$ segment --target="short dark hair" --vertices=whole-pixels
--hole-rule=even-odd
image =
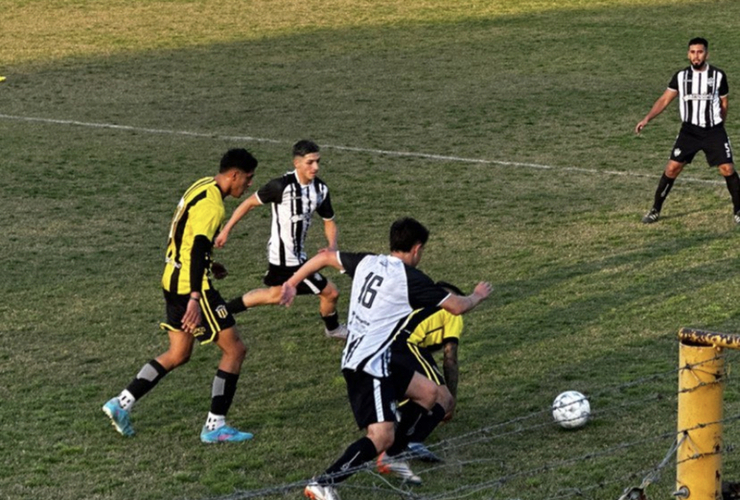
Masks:
[[[235,149],[230,149],[222,156],[220,163],[220,173],[224,173],[233,168],[236,168],[245,173],[249,173],[254,172],[258,165],[258,161],[248,150],[241,148],[233,148]]]
[[[426,244],[429,237],[429,230],[413,218],[406,217],[396,220],[392,225],[390,231],[390,248],[391,252],[407,252],[411,251],[412,247],[417,244]]]
[[[708,46],[709,44],[707,40],[705,38],[701,37],[696,37],[694,38],[693,38],[689,41],[688,46],[689,47],[693,45],[703,45],[705,48],[705,50],[708,50]]]
[[[294,144],[293,149],[293,157],[302,157],[312,153],[318,153],[320,150],[319,146],[314,142],[310,140],[301,140]]]

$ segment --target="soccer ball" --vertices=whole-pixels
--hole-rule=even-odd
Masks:
[[[555,399],[552,406],[552,414],[554,419],[561,427],[569,429],[577,428],[585,425],[590,416],[590,405],[588,400],[582,393],[570,390],[559,394]]]

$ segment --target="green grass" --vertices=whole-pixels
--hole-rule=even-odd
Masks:
[[[737,230],[731,222],[729,197],[719,175],[698,158],[675,185],[659,225],[641,226],[678,125],[673,107],[636,138],[631,131],[684,61],[687,39],[701,34],[711,41],[711,60],[727,71],[732,89],[740,73],[737,2],[562,1],[272,2],[3,1],[0,32],[0,115],[2,257],[0,351],[0,498],[201,499],[304,480],[321,471],[357,436],[338,369],[341,346],[322,337],[316,301],[303,297],[292,309],[263,308],[239,316],[239,328],[251,348],[229,420],[257,436],[244,446],[205,447],[198,441],[218,357],[215,347],[196,347],[191,363],[172,374],[136,406],[136,438],[126,441],[112,431],[99,407],[128,383],[143,363],[166,349],[166,338],[156,330],[163,313],[159,283],[167,226],[179,196],[193,180],[212,173],[226,147],[247,146],[260,159],[256,186],[289,169],[291,143],[307,136],[324,145],[321,177],[330,184],[343,249],[385,251],[387,226],[399,215],[414,215],[433,232],[421,267],[430,275],[469,289],[481,278],[494,282],[493,299],[465,319],[458,416],[433,435],[450,466],[433,472],[419,466],[426,484],[414,493],[462,495],[462,488],[521,473],[504,484],[472,494],[472,498],[550,499],[588,487],[585,498],[614,499],[664,457],[671,439],[654,439],[675,429],[676,331],[683,326],[738,333]],[[232,272],[218,287],[227,299],[261,284],[270,214],[264,209],[251,213],[218,256]],[[510,421],[547,408],[557,392],[574,388],[593,396],[596,419],[578,433],[528,425],[548,423],[547,413],[523,423]],[[346,483],[344,498],[386,498],[390,487],[364,473]],[[9,116],[131,126],[128,130],[14,119]],[[649,495],[670,495],[674,471],[668,468]],[[727,386],[727,416],[738,414],[738,388]],[[349,279],[329,272],[342,291],[341,314],[345,316]],[[740,135],[732,91],[728,129],[732,139]],[[538,468],[588,453],[596,457],[544,471]],[[319,221],[309,241],[312,251],[323,246]],[[740,462],[729,452],[724,467],[730,480]],[[728,423],[724,442],[735,445],[740,432]],[[428,158],[424,154],[488,161],[484,163]],[[633,386],[628,383],[655,373],[667,375]],[[145,129],[196,132],[198,136],[150,132]],[[514,162],[553,167],[546,169],[497,163]],[[384,154],[375,150],[415,153],[417,157]]]

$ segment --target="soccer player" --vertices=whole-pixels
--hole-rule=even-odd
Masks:
[[[459,374],[458,359],[458,344],[464,325],[463,316],[453,314],[440,307],[425,307],[412,313],[401,334],[396,337],[391,346],[391,370],[398,364],[406,365],[436,383],[443,394],[443,399],[449,401],[450,409],[443,420],[448,421],[452,418],[457,398],[457,390]],[[441,462],[442,460],[425,447],[414,431],[409,437],[410,441],[406,450],[408,456],[429,462]],[[438,284],[450,292],[460,296],[465,295],[460,289],[449,283],[438,282]],[[443,350],[443,374],[439,369],[433,356],[438,350]],[[392,446],[385,454],[390,458],[399,454],[404,450]],[[405,418],[406,401],[399,404],[398,413],[401,419]],[[383,473],[393,473],[379,460],[378,470]]]
[[[402,330],[412,311],[429,306],[438,306],[454,314],[462,314],[475,307],[491,294],[491,284],[480,282],[470,296],[460,296],[450,293],[416,268],[420,261],[429,233],[423,225],[409,217],[393,222],[390,232],[390,255],[328,251],[320,253],[307,262],[283,286],[281,304],[290,305],[296,293],[296,286],[309,275],[329,266],[345,272],[353,279],[348,320],[349,335],[343,353],[341,364],[351,406],[358,426],[366,431],[366,436],[352,443],[338,460],[305,488],[305,495],[314,500],[333,500],[339,497],[333,485],[346,479],[354,473],[355,468],[376,457],[395,443],[404,449],[408,441],[407,432],[416,420],[420,439],[424,439],[451,409],[443,397],[438,385],[410,368],[401,366],[390,367],[390,345],[395,335]],[[395,405],[401,395],[410,398],[408,418],[403,420],[395,427]],[[405,462],[392,462],[393,472],[413,482],[420,482]]]
[[[661,113],[678,96],[682,125],[673,147],[671,154],[655,193],[653,206],[642,219],[643,223],[649,224],[658,221],[663,204],[678,176],[686,165],[691,163],[697,152],[704,151],[709,166],[717,166],[720,173],[724,176],[733,204],[733,219],[736,224],[740,224],[740,178],[734,168],[732,151],[729,139],[724,127],[728,109],[728,95],[729,89],[726,74],[721,70],[707,63],[708,53],[708,41],[703,38],[692,38],[688,44],[688,59],[692,65],[675,73],[661,97],[657,99],[648,113],[635,127],[635,133],[639,134],[650,121]]]
[[[280,300],[281,286],[306,261],[305,240],[315,211],[323,218],[325,236],[329,246],[324,250],[335,250],[337,246],[337,230],[328,187],[318,176],[321,157],[319,145],[309,140],[302,140],[293,145],[293,159],[294,171],[272,180],[239,205],[214,242],[219,249],[226,244],[231,231],[238,222],[254,208],[267,203],[271,203],[272,213],[271,235],[268,245],[269,268],[262,281],[268,287],[253,290],[228,302],[228,309],[233,315],[257,306],[278,304]],[[316,273],[307,276],[299,285],[297,293],[318,295],[320,313],[325,325],[325,333],[329,338],[347,339],[346,326],[340,325],[336,308],[339,293],[335,285],[321,274]]]
[[[102,408],[118,432],[126,437],[135,434],[130,422],[130,413],[134,403],[150,391],[168,373],[189,360],[196,339],[202,344],[213,342],[222,350],[222,356],[213,382],[210,412],[200,434],[203,443],[236,442],[252,439],[252,434],[239,431],[225,424],[225,417],[232,403],[246,349],[235,326],[235,318],[227,311],[225,301],[213,287],[209,276],[211,272],[218,278],[226,276],[225,268],[211,260],[213,241],[225,218],[224,198],[228,196],[239,198],[251,184],[258,162],[246,149],[231,149],[222,156],[219,172],[214,176],[198,180],[185,193],[178,204],[170,227],[162,282],[166,307],[167,322],[160,325],[169,334],[169,350],[144,365],[128,386],[117,396],[108,401]]]

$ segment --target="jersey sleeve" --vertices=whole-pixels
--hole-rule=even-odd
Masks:
[[[719,93],[720,97],[724,97],[728,95],[729,91],[729,87],[726,74],[723,72],[721,73],[722,77],[719,88]]]
[[[331,203],[330,194],[327,187],[326,196],[322,202],[318,207],[316,211],[322,218],[326,220],[330,220],[334,218],[335,214]]]
[[[667,88],[676,91],[678,91],[678,76],[680,72],[676,72],[671,79],[669,83]]]
[[[429,306],[438,306],[451,294],[447,290],[436,284],[433,280],[417,269],[406,265],[406,271],[408,283],[409,303],[412,308],[417,309]]]
[[[283,178],[277,178],[270,181],[259,189],[256,194],[259,200],[262,204],[271,203],[280,203],[282,200],[282,195],[284,187]]]
[[[351,277],[355,277],[354,276],[356,269],[362,260],[367,256],[373,254],[367,253],[337,252],[338,259],[340,263],[344,269],[345,273]]]
[[[205,198],[193,206],[189,211],[188,218],[188,222],[193,232],[194,237],[200,235],[204,236],[212,241],[219,230],[223,221],[223,210],[218,207],[212,200]]]

